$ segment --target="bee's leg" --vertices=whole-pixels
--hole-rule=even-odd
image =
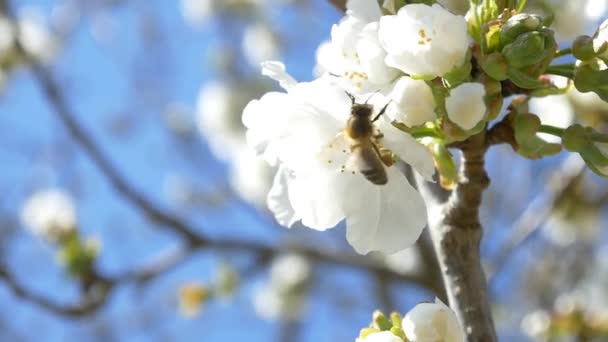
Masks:
[[[395,162],[393,156],[393,154],[389,149],[382,147],[377,146],[375,143],[371,143],[375,151],[382,161],[384,165],[388,167],[392,166]]]

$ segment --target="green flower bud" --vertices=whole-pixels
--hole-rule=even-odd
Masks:
[[[508,78],[508,71],[509,67],[507,61],[503,55],[499,53],[493,53],[484,56],[483,55],[479,61],[481,67],[485,72],[487,74],[496,80],[502,81]]]
[[[485,0],[483,1],[470,1],[470,7],[466,17],[470,19],[467,20],[469,33],[477,43],[484,44],[485,37],[481,36],[490,30],[487,29],[487,23],[497,18],[500,12],[496,3],[494,0]]]
[[[603,101],[608,101],[608,69],[601,70],[601,64],[585,63],[576,66],[574,74],[574,84],[577,89],[578,90],[584,93],[589,92],[595,92]]]
[[[382,331],[390,330],[392,326],[391,322],[381,311],[377,310],[373,313],[373,322],[372,326]]]
[[[529,159],[536,159],[556,154],[561,151],[561,144],[548,143],[536,135],[541,125],[540,119],[536,115],[525,113],[516,115],[513,124],[515,139],[518,145],[517,153]]]
[[[393,327],[400,328],[401,328],[402,324],[403,317],[397,312],[392,312],[390,315],[390,317]]]
[[[597,134],[590,128],[584,128],[583,126],[576,124],[566,129],[562,139],[565,147],[570,151],[579,153],[589,168],[597,174],[604,177],[608,177],[608,143],[597,142],[593,141],[592,135]]]
[[[554,56],[556,44],[553,35],[549,33],[551,31],[535,31],[533,32],[527,32],[518,36],[512,43],[508,44],[503,48],[502,53],[511,67],[518,68],[523,68],[540,64],[545,59],[549,56]]]
[[[571,126],[566,129],[562,138],[562,143],[566,149],[572,152],[578,152],[584,149],[588,143],[588,139],[585,130],[580,124],[576,124]]]
[[[514,41],[521,35],[525,33],[534,31],[539,29],[542,27],[543,21],[541,17],[533,14],[521,13],[509,18],[500,30],[500,39],[503,45],[503,46],[509,43]]]
[[[79,234],[74,234],[70,237],[61,241],[61,245],[58,251],[58,255],[60,262],[64,265],[71,276],[79,278],[85,278],[93,272],[93,265],[96,259],[98,252],[98,243],[94,240],[81,241]]]
[[[583,61],[587,61],[595,58],[596,54],[594,48],[593,39],[588,36],[578,36],[574,41],[572,45],[572,51],[574,56],[578,59]]]

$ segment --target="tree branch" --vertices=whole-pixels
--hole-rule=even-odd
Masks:
[[[465,330],[468,342],[491,342],[497,340],[487,293],[487,286],[480,259],[480,245],[482,233],[482,227],[479,221],[479,210],[483,191],[489,186],[489,180],[484,167],[484,156],[489,144],[484,131],[459,144],[462,154],[459,182],[445,202],[433,195],[436,184],[425,183],[421,188],[429,206],[429,228],[442,273],[451,308],[454,310]]]

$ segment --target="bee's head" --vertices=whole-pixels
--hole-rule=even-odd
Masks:
[[[373,110],[373,106],[369,104],[354,104],[351,108],[351,115],[356,117],[361,118],[371,117]]]

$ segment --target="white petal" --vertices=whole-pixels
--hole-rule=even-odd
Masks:
[[[407,181],[405,177],[395,167],[387,168],[388,182],[385,186],[378,186],[370,183],[366,180],[356,189],[350,189],[350,193],[345,197],[349,200],[345,203],[347,230],[347,240],[359,254],[366,254],[372,251],[378,251],[388,254],[394,253],[409,247],[415,243],[426,224],[426,206],[421,196]]]
[[[402,342],[401,338],[398,337],[393,334],[389,331],[383,331],[379,332],[373,333],[363,338],[359,338],[355,341],[357,342]]]
[[[261,63],[262,68],[261,75],[267,76],[278,82],[283,89],[288,90],[297,84],[294,78],[286,72],[286,67],[282,62],[274,61],[267,61]]]
[[[461,342],[465,342],[465,334],[454,312],[437,298],[435,303],[420,303],[407,313],[403,320],[402,324],[404,332],[409,340],[415,342],[436,341]]]
[[[409,77],[404,76],[397,81],[389,96],[393,101],[387,111],[387,116],[393,120],[401,122],[410,127],[417,126],[436,119],[435,108],[436,108],[435,101],[431,88],[422,80],[415,80]]]
[[[274,215],[278,223],[286,227],[292,227],[294,223],[300,219],[294,209],[289,199],[288,187],[289,177],[290,177],[289,172],[285,167],[280,167],[275,176],[273,184],[267,196],[267,204],[269,209]]]
[[[302,223],[307,227],[321,231],[335,227],[338,223],[344,219],[343,201],[345,200],[344,193],[345,189],[348,185],[348,179],[337,172],[320,171],[319,173],[301,177],[298,176],[289,182],[289,194],[290,200],[295,210],[301,218]]]
[[[450,120],[451,121],[465,130],[469,130],[473,128],[482,120],[486,113],[486,106],[484,101],[484,97],[486,93],[484,86],[480,83],[464,83],[451,90],[450,96],[446,98],[445,102],[447,114]]]
[[[383,120],[378,120],[379,128],[384,136],[381,141],[381,143],[384,147],[388,148],[402,160],[411,166],[426,179],[430,181],[432,180],[435,173],[435,168],[431,153],[430,152],[427,147],[419,143],[410,135],[397,129],[389,123]]]
[[[467,34],[467,24],[463,17],[452,14],[439,5],[428,6],[423,4],[410,4],[401,8],[397,14],[392,16],[383,16],[379,22],[379,40],[387,51],[386,64],[399,69],[408,74],[427,77],[441,76],[453,69],[462,65],[468,49],[469,41]]]

